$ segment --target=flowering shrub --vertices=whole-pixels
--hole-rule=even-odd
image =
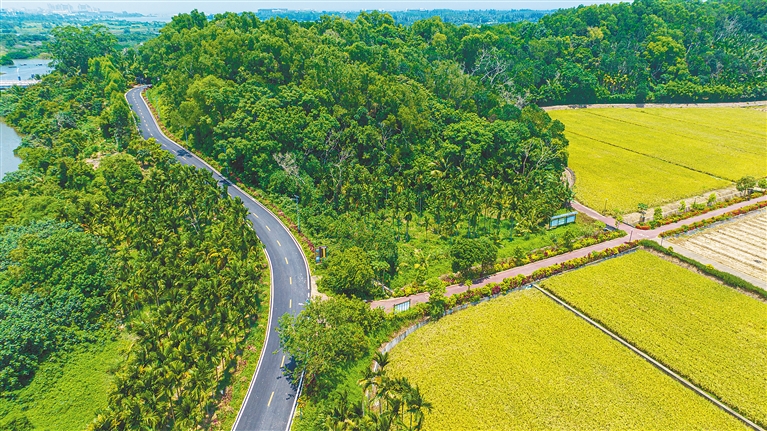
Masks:
[[[661,237],[665,237],[677,235],[705,227],[714,223],[730,219],[737,216],[756,210],[767,207],[767,201],[763,201],[755,204],[743,207],[718,216],[695,222],[689,225],[682,225],[681,227],[664,232],[660,234]]]
[[[635,228],[642,230],[647,230],[654,229],[660,226],[666,225],[703,214],[707,213],[711,211],[749,200],[755,197],[764,196],[767,192],[762,191],[760,192],[756,192],[747,197],[740,196],[724,201],[715,204],[711,206],[703,206],[703,204],[696,204],[691,206],[692,210],[686,212],[674,214],[669,216],[647,222],[642,222],[635,225]]]
[[[566,271],[574,269],[599,260],[617,255],[626,251],[638,247],[639,241],[633,241],[618,246],[599,251],[595,251],[585,256],[573,259],[547,267],[539,269],[527,276],[522,274],[504,279],[499,283],[490,283],[486,285],[475,289],[471,289],[451,296],[446,301],[447,308],[452,308],[459,305],[473,302],[477,302],[486,297],[508,292],[534,282],[560,273]]]

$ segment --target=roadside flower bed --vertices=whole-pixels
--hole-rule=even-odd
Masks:
[[[601,232],[580,238],[573,242],[572,246],[568,248],[561,245],[555,245],[535,250],[521,257],[511,257],[505,258],[495,264],[492,273],[496,273],[520,266],[563,254],[568,252],[626,236],[628,234],[621,230],[610,230],[612,231]],[[428,289],[425,286],[412,283],[394,290],[392,297],[404,297],[424,292]],[[457,284],[464,280],[456,273],[452,273],[439,277],[447,285]]]
[[[495,264],[494,268],[495,272],[499,272],[545,259],[579,249],[614,239],[623,237],[628,234],[621,230],[602,231],[589,236],[583,237],[573,242],[571,247],[567,247],[555,245],[534,251],[521,258],[512,257],[504,259],[500,262]]]
[[[615,247],[593,252],[586,256],[569,260],[558,264],[536,270],[530,276],[520,275],[507,278],[499,283],[490,283],[484,286],[453,295],[447,298],[446,303],[446,308],[449,309],[467,303],[476,302],[486,297],[503,293],[551,276],[558,274],[565,271],[574,269],[599,260],[616,255],[637,247],[640,241],[633,241]]]
[[[689,225],[682,225],[681,227],[661,233],[660,236],[663,237],[673,236],[685,233],[705,227],[714,223],[730,219],[737,216],[745,214],[752,211],[767,207],[767,201],[764,201],[751,205],[717,216],[696,222]]]
[[[642,230],[649,230],[703,214],[738,203],[759,197],[764,196],[767,192],[763,191],[751,193],[749,196],[740,196],[724,201],[719,202],[711,206],[708,206],[701,209],[693,209],[680,214],[679,213],[665,217],[659,220],[651,220],[639,223],[635,225],[635,228]]]

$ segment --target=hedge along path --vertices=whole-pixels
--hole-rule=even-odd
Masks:
[[[644,251],[640,251],[551,278],[540,284],[557,296],[704,390],[712,394],[747,418],[763,427],[767,424],[767,311],[766,304]]]
[[[534,289],[527,289],[494,299],[443,318],[416,331],[391,351],[390,373],[406,376],[423,391],[424,397],[433,404],[433,410],[425,419],[424,429],[440,430],[527,429],[747,429],[742,423],[690,391],[623,346]]]

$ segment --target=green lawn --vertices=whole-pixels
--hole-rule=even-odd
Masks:
[[[635,211],[639,202],[654,206],[704,193],[717,188],[721,188],[746,175],[757,177],[767,176],[767,164],[756,161],[767,159],[767,113],[753,109],[725,108],[676,109],[666,108],[628,109],[607,108],[601,109],[567,110],[551,111],[548,115],[565,123],[567,136],[570,141],[570,167],[577,173],[576,191],[579,201],[598,209],[603,209],[607,198],[607,209],[628,212]]]
[[[639,251],[628,255],[551,278],[542,284],[550,290],[591,317],[601,322],[630,342],[757,422],[767,426],[767,304],[747,296],[645,251]]]
[[[129,339],[121,338],[114,341],[108,341],[66,354],[61,359],[49,361],[41,365],[31,382],[24,388],[0,398],[0,426],[3,430],[8,421],[24,417],[33,425],[33,429],[63,431],[81,431],[95,418],[97,410],[107,407],[107,398],[114,371],[124,357],[129,344]]]
[[[433,404],[433,411],[426,417],[425,430],[542,429],[744,429],[738,421],[660,371],[638,356],[536,290],[527,290],[508,295],[448,316],[413,333],[392,351],[389,370],[396,375],[403,375],[419,386],[427,400]]]

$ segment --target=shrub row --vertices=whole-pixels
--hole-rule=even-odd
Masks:
[[[645,222],[636,223],[635,228],[642,230],[647,230],[654,229],[658,227],[670,224],[706,213],[714,210],[723,208],[758,197],[764,196],[767,192],[767,191],[763,191],[753,193],[748,196],[740,196],[724,201],[719,202],[713,205],[667,216],[657,220],[652,220]]]
[[[715,269],[712,265],[707,265],[679,254],[668,248],[662,246],[654,241],[648,240],[642,240],[638,243],[644,247],[649,248],[680,260],[688,264],[693,266],[702,272],[715,277],[727,285],[754,293],[767,300],[767,292],[748,282],[732,274]]]
[[[713,217],[693,223],[689,225],[682,225],[681,227],[664,232],[659,235],[662,237],[667,237],[681,234],[708,226],[714,223],[730,219],[737,216],[745,214],[752,211],[767,207],[767,201],[763,201],[747,206]]]
[[[507,278],[499,283],[490,283],[484,286],[453,295],[446,299],[446,307],[450,308],[470,302],[477,302],[483,298],[502,293],[506,293],[512,290],[545,278],[592,263],[599,260],[617,255],[629,250],[638,247],[639,241],[632,241],[618,246],[599,251],[595,251],[585,256],[573,259],[557,264],[536,270],[530,275],[519,275]]]

